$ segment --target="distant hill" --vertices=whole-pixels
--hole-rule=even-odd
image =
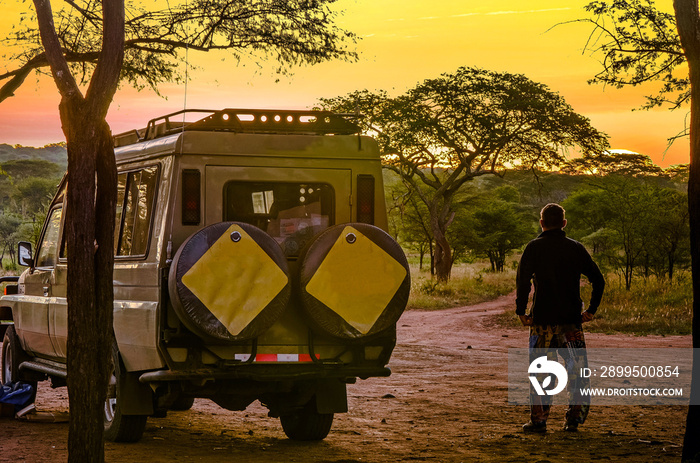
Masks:
[[[53,144],[38,148],[18,145],[13,146],[6,144],[0,144],[0,163],[12,160],[30,160],[39,159],[49,161],[58,164],[64,171],[67,167],[67,152],[65,144]]]

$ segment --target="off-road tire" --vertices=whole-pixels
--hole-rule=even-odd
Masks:
[[[121,361],[117,347],[114,345],[112,356],[112,371],[109,381],[107,395],[104,408],[104,436],[106,440],[113,442],[136,442],[140,440],[144,431],[147,419],[147,415],[124,415],[120,406],[122,399],[124,384],[125,367]]]
[[[186,411],[191,409],[194,403],[195,398],[186,396],[179,396],[173,403],[173,404],[168,407],[169,410],[176,411]]]
[[[315,406],[315,401],[313,400],[303,408],[293,413],[281,415],[280,420],[283,430],[289,439],[301,441],[314,441],[323,440],[329,433],[332,426],[334,415],[333,413],[325,414],[318,413]]]
[[[34,393],[32,401],[36,395],[37,381],[27,380],[20,375],[19,366],[23,361],[31,359],[22,349],[17,335],[13,326],[8,326],[3,338],[2,355],[2,384],[17,381],[23,381],[29,384],[33,387]]]

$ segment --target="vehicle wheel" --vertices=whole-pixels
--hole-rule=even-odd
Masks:
[[[179,396],[173,403],[169,408],[169,410],[178,411],[186,411],[192,408],[195,399],[193,397]]]
[[[315,406],[315,401],[313,400],[302,409],[290,414],[285,414],[280,417],[280,421],[283,429],[289,439],[302,441],[308,441],[323,440],[328,434],[332,426],[334,414],[322,414],[317,412]]]
[[[109,378],[107,394],[104,409],[104,436],[108,441],[117,442],[135,442],[141,439],[144,431],[147,419],[147,415],[124,415],[120,406],[123,399],[124,380],[123,378],[125,370],[119,356],[118,350],[115,345],[113,349],[112,362],[112,372]]]
[[[19,365],[24,361],[30,358],[22,349],[15,331],[14,326],[8,326],[3,338],[2,357],[2,383],[4,384],[16,381],[23,380],[19,372]],[[37,381],[24,381],[33,387],[35,396],[36,393]]]

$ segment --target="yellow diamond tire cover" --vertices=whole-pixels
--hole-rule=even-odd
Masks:
[[[360,223],[334,225],[316,236],[300,255],[300,291],[303,310],[315,330],[346,340],[364,339],[394,327],[407,304],[410,288],[410,274],[405,255],[399,245],[384,231],[374,226]]]
[[[184,325],[195,334],[211,340],[235,342],[255,338],[268,329],[279,317],[287,306],[291,291],[288,265],[282,250],[275,240],[258,228],[248,224],[237,222],[222,222],[203,228],[188,238],[180,247],[174,258],[170,269],[168,287],[174,310]]]

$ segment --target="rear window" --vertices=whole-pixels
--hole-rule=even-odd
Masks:
[[[227,183],[224,188],[224,220],[244,222],[255,226],[265,231],[279,243],[288,257],[296,257],[304,246],[313,236],[334,223],[334,191],[330,185],[323,183],[248,182],[233,181]]]

